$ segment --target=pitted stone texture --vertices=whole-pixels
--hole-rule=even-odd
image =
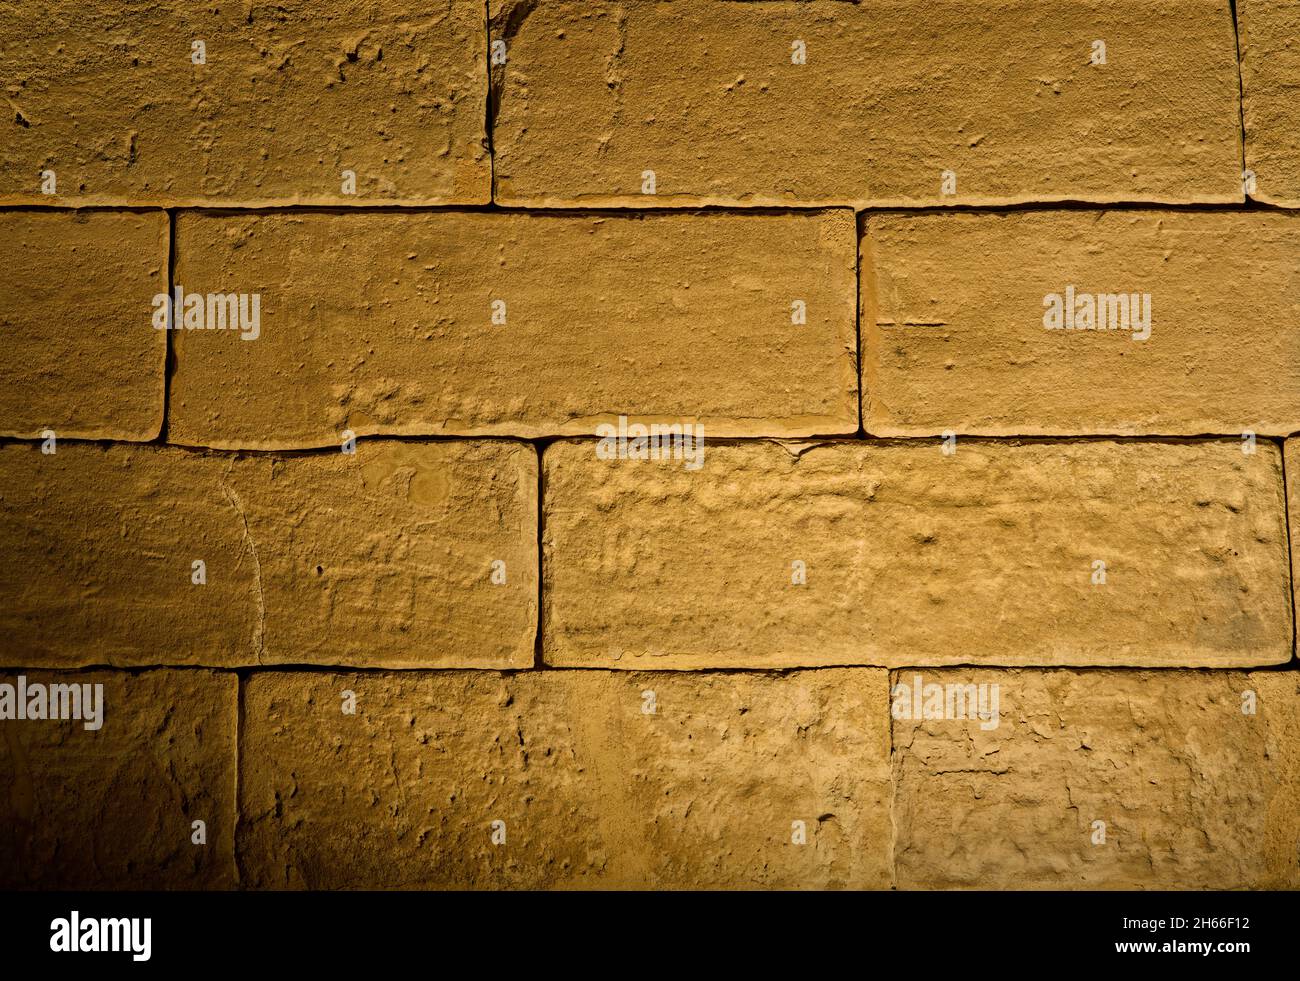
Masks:
[[[1294,257],[1300,248],[1300,220],[1289,214],[1260,212],[1049,211],[996,214],[869,215],[861,252],[864,427],[880,436],[938,435],[946,431],[984,435],[1113,435],[1288,434],[1300,430],[1300,346]],[[1150,334],[1133,314],[1145,306],[1149,296]],[[1065,329],[1067,324],[1118,325],[1117,329]],[[1086,319],[1089,302],[1098,310],[1096,319]],[[1075,316],[1063,309],[1072,298]]]
[[[934,442],[707,443],[702,469],[689,472],[680,460],[600,460],[593,441],[561,441],[546,448],[543,460],[544,659],[551,665],[628,668],[784,667],[835,664],[907,665],[970,663],[1014,665],[1242,666],[1283,663],[1292,657],[1292,618],[1280,448],[1266,441],[1244,456],[1239,440],[1188,442],[1047,442],[958,440],[950,457]]]
[[[5,66],[6,138],[0,146],[0,204],[244,204],[485,203],[490,197],[490,165],[485,126],[487,87],[485,8],[481,0],[454,0],[431,6],[394,0],[331,0],[198,5],[187,0],[157,0],[151,3],[36,4],[0,2],[0,48]],[[57,178],[56,195],[41,193],[46,170]],[[194,43],[205,44],[205,64],[195,64]],[[355,193],[345,192],[346,171],[355,175]]]
[[[151,298],[167,291],[168,219],[164,213],[50,212],[6,212],[0,220],[0,330],[5,340],[5,356],[0,361],[0,435],[39,439],[47,429],[59,437],[145,441],[158,437],[163,418],[166,340],[163,332],[151,329]]]
[[[0,536],[5,544],[0,570],[0,635],[4,636],[3,663],[19,665],[176,665],[245,666],[266,663],[381,665],[392,667],[521,667],[533,664],[537,613],[537,482],[535,450],[512,442],[363,443],[354,455],[217,456],[171,448],[69,444],[48,457],[31,444],[0,447]],[[194,561],[205,562],[206,584],[195,584]]]
[[[230,673],[161,670],[135,674],[117,671],[25,672],[28,684],[103,684],[103,725],[89,732],[81,721],[0,720],[0,889],[223,889],[235,886],[236,733],[237,679]],[[196,820],[204,822],[205,844],[194,844]],[[0,673],[0,683],[16,685],[19,672]]]
[[[232,331],[176,330],[168,437],[183,444],[242,448],[333,447],[345,428],[362,435],[587,435],[623,414],[639,422],[702,423],[711,435],[813,435],[857,431],[855,224],[850,211],[805,214],[543,215],[474,213],[226,216],[188,214],[178,217],[178,284],[199,293],[234,283],[262,295],[261,336],[248,342]]]
[[[1285,441],[1285,464],[1289,527],[1293,569],[1300,565],[1300,555],[1297,555],[1297,548],[1300,548],[1300,439],[1293,439]],[[1293,582],[1296,599],[1296,615],[1300,616],[1300,583]]]
[[[1048,4],[1033,0],[894,0],[737,3],[561,0],[492,0],[492,37],[508,44],[508,61],[491,68],[497,108],[493,128],[495,195],[498,203],[530,205],[831,204],[877,205],[996,204],[1037,201],[1241,202],[1239,87],[1232,13],[1228,0],[1070,0]],[[1094,64],[1094,45],[1105,44],[1105,65]],[[803,42],[807,63],[795,65],[796,41]],[[647,171],[653,171],[655,194],[645,194]],[[951,172],[956,187],[944,188],[944,172]]]
[[[745,675],[634,674],[588,671],[493,674],[478,672],[348,675],[255,673],[244,690],[243,792],[240,837],[242,864],[252,888],[786,888],[887,887],[890,837],[887,691],[884,671],[865,669]],[[793,844],[794,821],[806,823],[806,845]],[[344,691],[356,695],[356,715],[342,713]],[[493,822],[504,822],[505,843],[492,844]],[[654,715],[643,712],[653,692]]]
[[[1255,200],[1288,207],[1300,207],[1300,113],[1296,99],[1296,81],[1300,76],[1300,4],[1292,0],[1237,0],[1246,167],[1255,180],[1249,195]]]
[[[1271,889],[1300,887],[1296,850],[1300,831],[1300,695],[1295,672],[1229,672],[1005,671],[949,669],[921,673],[926,685],[999,685],[1000,725],[990,729],[977,720],[896,718],[893,724],[897,882],[900,888]],[[895,672],[892,681],[914,687],[914,671]],[[1242,713],[1253,692],[1255,715]]]

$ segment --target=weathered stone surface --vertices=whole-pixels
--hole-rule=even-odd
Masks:
[[[1282,663],[1292,657],[1292,622],[1280,449],[1265,440],[1247,457],[1239,441],[1155,442],[1044,442],[960,440],[950,457],[937,440],[925,443],[830,442],[710,444],[700,470],[685,471],[682,461],[598,460],[594,441],[562,441],[545,448],[543,462],[544,658],[548,664],[636,668],[779,667],[836,664],[909,665],[967,663],[1018,665],[1240,666]],[[1105,584],[1093,584],[1098,562],[1105,562]],[[805,584],[796,586],[797,562],[804,563]]]
[[[1242,201],[1238,70],[1229,0],[1073,0],[1045,5],[1037,0],[900,0],[738,3],[493,0],[492,36],[508,45],[508,62],[491,68],[498,105],[493,132],[496,201],[531,205],[764,204],[852,203],[856,205],[983,204],[1060,200],[1185,202]],[[642,193],[645,171],[654,171],[655,196]],[[1105,65],[1093,64],[1095,40],[1105,43]],[[805,44],[806,64],[792,64],[797,40]],[[943,172],[955,174],[955,194],[944,194]]]
[[[394,667],[521,667],[533,664],[537,613],[536,451],[522,443],[490,442],[360,443],[355,454],[229,457],[170,448],[69,444],[50,457],[22,443],[0,448],[0,631],[3,663],[22,665],[150,664],[236,666],[269,663],[380,665]],[[193,583],[195,560],[206,563],[206,585]],[[504,562],[504,583],[493,584],[493,562]]]
[[[1288,504],[1289,538],[1291,545],[1292,570],[1300,566],[1300,555],[1296,554],[1300,546],[1300,439],[1286,440],[1284,447],[1287,500]],[[1295,615],[1300,616],[1300,583],[1293,580],[1292,585],[1295,592]]]
[[[160,670],[134,674],[116,671],[62,673],[26,672],[28,685],[102,685],[102,727],[88,731],[84,721],[23,719],[0,722],[0,889],[231,889],[235,884],[236,741],[237,679],[230,673]],[[194,844],[196,820],[204,822],[205,844]],[[17,672],[5,672],[0,683],[17,687]]]
[[[702,421],[708,433],[723,435],[804,435],[854,432],[857,428],[855,229],[850,211],[796,215],[691,214],[623,216],[423,213],[272,215],[248,217],[183,214],[178,220],[178,281],[187,291],[236,290],[262,294],[261,335],[247,342],[231,331],[175,330],[176,367],[169,409],[169,438],[184,444],[268,448],[336,445],[344,428],[360,434],[590,435],[600,423],[626,415],[641,421]],[[803,301],[806,323],[793,325],[795,301]],[[505,324],[494,323],[494,304],[500,300]]]
[[[861,258],[864,421],[866,431],[882,436],[964,433],[992,435],[1165,435],[1254,432],[1281,436],[1300,430],[1300,326],[1297,322],[1295,256],[1300,247],[1300,223],[1290,214],[1259,212],[1062,211],[868,216]],[[1120,324],[1120,329],[1047,329],[1059,311],[1061,324]],[[1097,295],[1129,296],[1115,311]],[[1072,287],[1078,320],[1063,310]],[[1133,312],[1146,313],[1143,294],[1149,296],[1150,327]],[[1086,321],[1088,302],[1095,303],[1099,316]]]
[[[1252,199],[1283,206],[1300,207],[1300,110],[1297,106],[1297,80],[1300,76],[1300,4],[1290,0],[1236,0],[1239,39],[1246,166],[1254,177]]]
[[[147,4],[0,4],[0,38],[8,113],[0,156],[0,203],[360,203],[481,203],[489,200],[490,164],[485,128],[487,86],[485,9],[481,0],[452,0],[439,6],[374,0],[198,5],[182,0],[160,0]],[[46,170],[57,177],[56,196],[41,193]],[[355,174],[355,194],[344,193],[345,170]],[[205,64],[194,64],[196,41],[205,44]]]
[[[897,884],[901,888],[1259,889],[1300,887],[1296,848],[1300,832],[1300,693],[1295,672],[1231,672],[1003,671],[953,669],[923,673],[924,684],[998,685],[1001,719],[996,729],[973,720],[896,718],[893,724]],[[914,672],[897,672],[892,681],[914,687]],[[1254,692],[1255,714],[1243,714],[1247,692]]]
[[[39,438],[47,428],[58,436],[143,441],[157,437],[163,416],[166,340],[163,332],[150,329],[151,297],[167,290],[168,222],[165,213],[44,212],[8,212],[0,216],[0,333],[4,337],[5,355],[0,361],[0,436]]]
[[[594,671],[528,672],[504,676],[479,672],[347,675],[255,673],[245,686],[240,854],[252,888],[884,887],[889,885],[889,752],[885,672],[863,669],[748,675],[632,674]],[[806,822],[806,845],[792,844],[793,821]],[[343,691],[356,694],[356,715],[343,714]],[[505,822],[505,843],[492,844],[494,821]],[[655,714],[644,714],[649,692],[653,692]]]

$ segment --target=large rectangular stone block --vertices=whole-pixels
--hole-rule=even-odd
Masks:
[[[190,445],[268,448],[335,446],[346,429],[361,435],[587,435],[624,415],[642,422],[701,423],[711,435],[804,435],[854,432],[857,428],[855,226],[850,211],[806,214],[542,215],[492,213],[181,215],[177,225],[177,283],[205,304],[207,292],[260,294],[261,323],[255,339],[230,330],[175,330],[176,369],[170,389],[169,437]]]
[[[236,778],[237,680],[233,673],[162,670],[158,671],[0,672],[0,889],[171,889],[184,890],[234,888],[237,878],[234,857]],[[26,697],[22,717],[14,704],[21,687]]]
[[[60,437],[146,441],[158,437],[164,414],[166,334],[151,327],[152,298],[168,289],[168,219],[165,213],[83,212],[7,212],[0,216],[0,331],[4,336],[5,356],[0,361],[0,435],[44,439],[47,430]]]
[[[29,666],[332,664],[399,667],[521,667],[533,664],[537,613],[537,483],[535,450],[507,441],[408,443],[362,441],[354,454],[222,456],[174,448],[70,444],[47,456],[30,444],[0,447],[0,635],[5,637],[0,663]]]
[[[864,427],[880,436],[938,435],[946,431],[986,435],[1111,435],[1289,434],[1300,429],[1300,324],[1296,318],[1295,254],[1300,248],[1300,225],[1292,214],[1264,213],[1117,211],[1094,213],[1079,211],[871,215],[866,219],[861,259]]]
[[[186,0],[159,0],[153,3],[5,4],[0,9],[0,46],[5,64],[6,139],[0,149],[0,205],[41,203],[193,205],[231,204],[487,203],[491,166],[485,123],[488,85],[485,9],[481,0],[452,0],[434,6],[395,0],[330,0],[197,5]]]
[[[1229,0],[1066,0],[1045,5],[1037,0],[897,0],[736,3],[493,0],[491,37],[507,47],[506,61],[491,68],[496,111],[493,126],[495,197],[500,203],[536,206],[759,205],[855,204],[866,205],[1002,204],[1038,201],[1241,202],[1239,85],[1233,19]]]
[[[240,851],[252,888],[883,888],[889,886],[889,754],[885,672],[834,670],[772,675],[654,675],[598,671],[406,674],[255,673],[245,684]]]
[[[896,871],[899,888],[1271,889],[1300,887],[1300,694],[1294,672],[1239,672],[995,671],[965,668],[893,674]],[[997,685],[998,724],[946,709],[962,704],[947,689],[971,691],[990,706]],[[923,695],[920,714],[913,709],[918,673]]]
[[[1247,456],[1239,440],[1183,442],[1063,442],[959,440],[930,442],[706,443],[701,469],[689,471],[681,460],[600,459],[596,441],[562,441],[546,447],[543,462],[544,659],[550,664],[645,669],[944,664],[1185,666],[1220,667],[1284,663],[1292,658],[1292,616],[1280,449],[1264,440]]]

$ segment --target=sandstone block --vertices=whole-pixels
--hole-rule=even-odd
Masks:
[[[240,849],[252,888],[878,888],[889,886],[888,750],[885,672],[836,670],[772,675],[650,675],[600,671],[349,675],[256,673],[245,684]],[[355,695],[355,715],[344,714],[344,691]]]
[[[478,0],[454,0],[434,6],[377,0],[199,5],[180,0],[140,4],[39,5],[7,2],[0,11],[0,49],[5,53],[6,139],[0,150],[0,204],[231,204],[486,203],[491,169],[485,129],[487,78],[484,5]]]
[[[29,698],[38,690],[77,685],[91,695],[82,708],[98,703],[99,728],[88,728],[91,719],[6,718],[0,730],[0,889],[223,889],[235,886],[234,839],[235,835],[237,678],[229,673],[163,670],[134,673],[111,671],[21,673]],[[5,672],[0,678],[17,695],[19,672]]]
[[[985,435],[1110,435],[1289,434],[1300,429],[1300,328],[1295,315],[1294,255],[1300,246],[1300,225],[1283,213],[1065,211],[869,216],[861,257],[864,427],[877,436],[937,435],[945,431]]]
[[[0,360],[0,435],[39,439],[47,429],[59,437],[145,441],[158,437],[163,418],[166,337],[151,327],[150,298],[167,290],[168,220],[164,213],[54,212],[6,212],[0,220],[0,328],[5,340],[5,357]]]
[[[737,3],[493,0],[491,35],[508,46],[507,62],[492,65],[495,198],[500,203],[550,206],[724,204],[978,205],[1062,201],[1241,202],[1239,85],[1232,11],[1228,0],[1040,3],[1036,0],[900,0]]]
[[[176,443],[265,448],[334,446],[345,428],[361,435],[588,435],[623,415],[641,422],[700,423],[713,435],[804,435],[854,432],[857,428],[854,223],[849,211],[796,215],[693,214],[689,215],[362,214],[233,216],[183,215],[178,219],[178,283],[193,293],[230,290],[261,294],[261,334],[246,342],[234,331],[180,329],[174,333],[177,366],[171,389],[169,435]]]
[[[1296,850],[1300,829],[1300,697],[1294,672],[1230,672],[1002,671],[949,669],[922,674],[926,686],[955,686],[999,686],[1000,724],[992,727],[979,720],[911,716],[893,721],[897,881],[900,888],[1272,889],[1300,887]],[[895,699],[901,684],[915,689],[913,671],[893,675]]]
[[[245,666],[266,663],[381,665],[392,667],[521,667],[533,664],[537,612],[536,463],[533,448],[518,443],[493,442],[360,443],[355,454],[225,457],[173,448],[69,444],[49,457],[30,444],[0,447],[0,536],[7,544],[0,566],[0,630],[4,663],[19,665],[178,665]]]
[[[1154,442],[957,441],[950,456],[935,442],[708,443],[701,468],[691,472],[678,460],[601,460],[593,442],[565,441],[546,447],[543,460],[544,659],[552,665],[628,668],[743,668],[855,664],[896,666],[965,663],[1010,665],[1239,666],[1284,663],[1292,657],[1291,599],[1279,447],[1264,441],[1253,455],[1242,454],[1240,441]]]
[[[1255,200],[1287,207],[1300,207],[1300,109],[1296,108],[1295,81],[1300,74],[1300,5],[1292,0],[1239,0],[1236,6],[1239,35],[1245,151],[1250,195]]]

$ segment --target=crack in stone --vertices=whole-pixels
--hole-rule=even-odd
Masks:
[[[223,493],[239,515],[243,526],[243,537],[248,546],[252,558],[257,596],[259,618],[255,653],[259,664],[263,663],[265,625],[266,613],[261,569],[255,541],[251,535],[246,513],[239,498],[227,484],[225,478],[229,476],[229,468],[220,485]]]

